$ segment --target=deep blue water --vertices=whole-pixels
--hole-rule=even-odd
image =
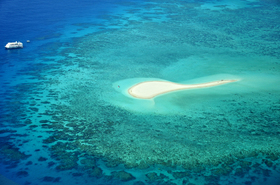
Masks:
[[[24,43],[24,50],[17,50],[13,51],[1,50],[1,63],[1,67],[5,72],[5,67],[10,64],[15,65],[15,66],[9,69],[13,71],[25,66],[26,62],[21,61],[28,61],[38,57],[40,52],[44,52],[42,46],[52,42],[57,41],[63,37],[68,38],[68,36],[63,35],[62,31],[67,25],[71,25],[75,23],[80,23],[89,21],[93,23],[97,23],[96,17],[113,11],[114,6],[111,1],[61,1],[57,2],[53,1],[30,1],[26,2],[18,1],[1,1],[1,7],[0,15],[1,19],[0,26],[1,28],[0,33],[1,37],[0,40],[1,46],[5,46],[7,42],[20,41]],[[31,40],[31,44],[26,44],[26,40]],[[6,73],[2,76],[10,75],[10,73]]]
[[[8,1],[1,1],[1,37],[1,42],[5,43],[7,39],[10,39],[11,37],[16,40],[31,39],[41,35],[45,35],[57,32],[59,27],[61,28],[71,21],[77,20],[82,21],[86,19],[94,21],[98,15],[106,14],[111,11],[113,6],[111,1],[61,1],[57,2],[53,1],[27,1],[29,2],[15,1],[12,2]]]
[[[37,1],[1,0],[0,6],[0,53],[0,184],[49,184],[208,184],[280,184],[280,121],[280,16],[279,1],[226,1],[134,0],[105,0],[101,1],[85,0]],[[193,84],[214,81],[223,79],[234,79],[238,82],[216,87],[171,93],[159,96],[151,100],[133,99],[126,91],[133,85],[148,80],[166,80],[179,83]],[[22,41],[24,45],[23,49],[4,50],[6,42]]]

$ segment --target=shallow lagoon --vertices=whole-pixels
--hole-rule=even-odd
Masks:
[[[139,1],[108,3],[112,8],[89,19],[90,9],[83,14],[74,15],[53,24],[50,18],[48,34],[37,34],[23,50],[1,51],[1,98],[1,174],[19,184],[177,184],[277,184],[279,180],[279,137],[280,93],[279,40],[279,7],[275,1],[241,1],[234,4],[226,1],[220,1],[212,3],[202,1],[196,2],[167,1]],[[144,79],[162,79],[179,83],[193,84],[223,79],[231,77],[241,79],[236,83],[211,88],[181,91],[160,96],[150,100],[140,100],[131,98],[125,95],[125,88]]]

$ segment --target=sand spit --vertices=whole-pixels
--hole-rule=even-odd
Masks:
[[[198,84],[194,84],[188,85],[184,84],[180,84],[167,81],[148,81],[139,83],[135,85],[128,89],[128,93],[132,96],[136,98],[143,99],[150,99],[162,94],[175,91],[182,90],[190,89],[203,88],[211,87],[225,84],[237,81],[238,80],[218,80],[220,81],[216,81]]]

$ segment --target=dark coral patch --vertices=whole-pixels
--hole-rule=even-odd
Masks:
[[[73,173],[72,176],[76,177],[81,176],[84,174],[82,173]]]
[[[55,163],[55,162],[52,161],[48,163],[48,167],[50,167],[56,164]]]
[[[0,150],[0,154],[1,153],[7,157],[8,158],[12,160],[18,161],[17,160],[27,159],[30,155],[27,155],[19,151],[19,149],[12,146],[8,144],[1,146]]]
[[[19,177],[27,177],[29,175],[27,171],[19,171],[15,174]]]
[[[48,159],[44,157],[41,157],[37,160],[40,161],[46,161]]]
[[[88,171],[89,175],[89,176],[93,177],[100,178],[103,176],[103,170],[101,168],[97,167],[93,167],[92,169]]]
[[[42,181],[47,182],[59,182],[61,178],[62,177],[55,177],[57,178],[49,176],[44,176],[46,177],[43,177]]]
[[[119,171],[117,172],[115,171],[111,173],[114,177],[124,182],[134,180],[135,178],[133,175],[127,172],[123,171]]]
[[[32,165],[34,163],[31,161],[29,161],[25,164],[28,165]]]

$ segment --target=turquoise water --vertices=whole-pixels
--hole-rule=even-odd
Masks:
[[[3,176],[18,184],[161,184],[253,184],[280,184],[280,136],[280,65],[279,16],[280,9],[278,1],[186,1],[173,0],[129,1],[78,1],[72,0],[56,2],[14,2],[4,1],[0,3],[1,45],[18,40],[24,43],[24,49],[0,50],[1,74],[0,163],[0,184],[8,184]],[[165,94],[149,100],[136,99],[128,95],[127,89],[136,83],[157,79],[186,84],[194,84],[226,79],[237,79],[237,82],[209,88],[185,90]]]

